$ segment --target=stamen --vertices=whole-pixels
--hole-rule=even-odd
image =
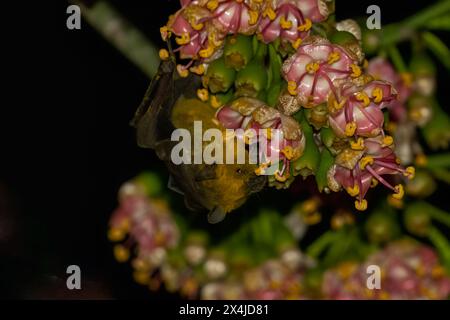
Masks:
[[[345,104],[346,103],[346,99],[345,98],[340,102],[338,104],[337,100],[334,100],[333,102],[333,106],[335,110],[339,110],[342,109],[342,108]]]
[[[373,165],[374,161],[373,157],[370,156],[366,156],[360,159],[359,163],[361,170],[363,170],[365,169],[367,165]]]
[[[365,146],[364,145],[364,139],[361,137],[359,137],[356,142],[350,142],[351,148],[351,149],[356,150],[364,150]]]
[[[298,49],[298,47],[302,44],[303,40],[300,38],[299,38],[295,40],[296,41],[292,43],[292,45],[294,49]]]
[[[203,64],[201,64],[190,68],[189,70],[193,73],[198,74],[196,75],[200,75],[204,74],[205,70],[205,68]]]
[[[404,173],[402,173],[410,179],[413,179],[415,176],[415,168],[411,166],[410,166],[406,168]]]
[[[185,66],[178,64],[176,68],[177,68],[177,71],[180,76],[180,77],[185,78],[189,75],[189,71]]]
[[[130,255],[130,253],[128,249],[125,246],[121,245],[115,245],[114,248],[114,255],[117,261],[120,262],[125,262],[129,259]]]
[[[294,96],[297,95],[297,83],[294,81],[289,81],[288,84],[287,88],[289,93]]]
[[[360,68],[360,67],[355,64],[351,64],[350,66],[352,73],[350,75],[355,78],[359,77],[362,73],[361,69]]]
[[[176,38],[176,43],[179,45],[184,45],[188,44],[191,40],[190,38],[190,34],[186,32],[181,35],[181,36]]]
[[[311,74],[315,73],[320,67],[320,65],[316,62],[311,62],[307,64],[305,68],[306,71]]]
[[[205,58],[209,58],[214,53],[215,49],[215,47],[214,46],[210,44],[206,49],[203,49],[199,51],[199,53],[200,57]]]
[[[274,175],[276,180],[280,182],[285,182],[287,180],[288,176],[289,175],[280,175],[280,172],[277,170]]]
[[[327,63],[331,65],[332,64],[340,60],[340,53],[337,51],[333,51],[335,52],[330,53],[328,57]]]
[[[207,7],[210,11],[214,11],[218,6],[218,0],[210,0],[209,2],[208,0]]]
[[[204,102],[208,100],[209,96],[208,90],[204,88],[202,89],[198,89],[197,91],[197,95],[200,100]]]
[[[354,135],[355,132],[357,128],[356,123],[357,122],[350,122],[346,124],[345,131],[345,135],[349,137]]]
[[[292,146],[287,146],[281,150],[282,154],[289,160],[291,160],[293,158],[294,152]]]
[[[372,169],[370,165],[367,165],[366,170],[371,174],[380,182],[386,187],[393,191],[395,191],[395,188],[383,178],[379,175],[377,174],[375,170]]]
[[[210,103],[212,107],[217,109],[218,108],[222,106],[222,105],[215,95],[212,95],[211,98]]]
[[[292,21],[288,20],[287,21],[283,15],[280,19],[279,23],[282,29],[283,29],[287,30],[292,28]]]
[[[306,18],[304,24],[301,25],[297,27],[298,31],[303,32],[310,30],[312,26],[312,21],[310,19]]]
[[[276,14],[274,10],[269,6],[263,11],[263,17],[267,17],[272,21],[276,18]]]
[[[393,139],[391,136],[387,135],[383,138],[382,143],[382,145],[383,147],[390,146],[392,145],[394,140]]]
[[[374,102],[376,103],[380,103],[382,101],[383,97],[383,92],[381,88],[377,87],[373,89],[372,94],[373,99],[374,97]]]
[[[350,187],[346,188],[346,190],[349,195],[353,197],[355,197],[359,194],[360,190],[357,184],[356,184],[352,187]]]
[[[356,200],[355,203],[355,208],[359,211],[365,211],[367,209],[368,203],[367,205],[367,200],[365,199],[361,199],[363,200]]]
[[[377,186],[378,184],[378,180],[374,178],[372,178],[371,181],[371,188],[373,188]]]
[[[253,10],[250,10],[248,11],[250,19],[249,20],[249,24],[252,25],[256,24],[259,18],[259,14],[258,12]]]
[[[171,32],[167,26],[164,26],[160,28],[160,32],[162,40],[165,41],[171,36]]]
[[[356,93],[355,97],[357,98],[355,99],[363,103],[363,106],[366,107],[370,104],[370,100],[368,96],[365,92],[362,91],[357,93]]]
[[[165,61],[169,58],[169,54],[168,50],[164,49],[160,49],[159,52],[159,56],[161,60]]]
[[[404,189],[402,184],[397,184],[394,191],[396,192],[391,196],[395,199],[400,200],[403,198],[404,194]]]

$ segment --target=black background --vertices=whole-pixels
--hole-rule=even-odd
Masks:
[[[128,124],[148,85],[149,79],[112,47],[83,20],[81,30],[67,30],[66,24],[68,2],[55,0],[55,5],[46,11],[55,15],[48,19],[38,15],[36,11],[28,12],[23,8],[19,11],[42,23],[21,31],[20,37],[14,35],[26,18],[14,19],[7,26],[8,40],[4,50],[20,57],[20,62],[5,61],[13,71],[11,78],[5,77],[5,81],[19,85],[15,90],[11,90],[12,100],[2,108],[9,112],[2,118],[2,131],[0,185],[0,230],[8,233],[4,241],[0,240],[0,297],[13,298],[177,298],[161,292],[156,295],[132,281],[129,265],[121,265],[114,261],[106,235],[108,219],[116,204],[116,193],[120,184],[145,169],[162,168],[151,151],[138,148],[135,143],[133,130]],[[178,0],[111,1],[119,11],[137,26],[158,46],[162,45],[159,35],[159,28],[178,7]],[[337,0],[337,19],[364,16],[368,5],[377,4],[381,7],[383,24],[402,19],[426,6],[430,1],[377,1],[373,0],[355,1]],[[80,265],[82,272],[83,290],[69,293],[65,285],[66,267],[71,264]],[[444,92],[448,85],[441,80],[445,71],[441,71],[438,92]],[[439,98],[448,105],[448,96]]]

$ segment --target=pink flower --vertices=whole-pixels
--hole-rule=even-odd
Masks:
[[[402,75],[395,71],[393,67],[389,61],[381,57],[377,57],[370,60],[368,65],[367,72],[376,79],[386,81],[391,83],[398,92],[398,100],[392,102],[388,107],[389,112],[391,115],[393,120],[398,121],[406,118],[407,115],[405,103],[411,94],[412,92],[410,75],[406,73]]]
[[[220,33],[224,35],[241,33],[249,35],[255,33],[260,17],[260,12],[262,7],[263,1],[257,0],[214,0],[208,2],[207,6],[212,12],[211,22]]]
[[[384,117],[382,109],[396,101],[396,91],[389,83],[382,81],[371,81],[361,85],[350,82],[345,83],[340,86],[337,91],[338,96],[330,100],[330,113],[329,122],[336,135],[340,137],[352,136],[354,135],[358,136],[371,137],[379,135],[382,131]]]
[[[310,37],[308,43],[301,44],[296,53],[284,62],[282,69],[283,76],[288,82],[288,89],[290,94],[297,95],[302,106],[307,107],[311,107],[327,101],[329,94],[333,92],[336,96],[335,80],[354,78],[361,76],[361,70],[357,65],[357,60],[341,46],[332,44],[327,40],[319,37]]]
[[[328,175],[330,188],[334,191],[338,191],[342,187],[352,196],[356,197],[355,206],[358,210],[365,210],[367,207],[367,202],[364,198],[369,188],[379,183],[393,191],[392,197],[399,199],[403,198],[404,192],[403,185],[400,184],[393,186],[382,177],[385,175],[393,175],[402,174],[410,178],[414,177],[414,167],[409,167],[405,169],[399,165],[397,158],[392,149],[392,138],[388,136],[380,136],[373,138],[359,139],[351,148],[345,149],[336,156],[335,164],[330,170]]]
[[[163,39],[166,40],[172,32],[176,37],[176,42],[180,47],[175,50],[180,52],[180,59],[191,59],[196,58],[200,51],[201,50],[207,48],[208,44],[208,31],[204,24],[200,21],[210,16],[209,10],[198,5],[193,0],[192,4],[184,5],[180,10],[170,17],[167,26],[161,28],[161,34]]]
[[[278,178],[282,180],[289,175],[290,167],[290,161],[298,159],[303,153],[305,145],[305,138],[296,120],[279,112],[278,110],[265,105],[259,100],[252,98],[243,97],[235,100],[229,105],[224,106],[217,112],[216,117],[223,126],[228,129],[254,129],[257,135],[253,141],[260,142],[259,135],[264,133],[267,140],[266,149],[259,148],[259,152],[264,152],[264,156],[259,155],[259,159],[265,157],[267,162],[271,162],[275,159],[282,161],[282,167],[279,171],[275,173]],[[271,143],[273,133],[278,134],[278,143]],[[263,163],[259,169],[261,175],[269,163]],[[260,129],[270,129],[266,131],[260,131]],[[241,139],[246,137],[237,137]]]
[[[304,39],[309,35],[312,22],[319,22],[325,20],[328,15],[328,9],[324,0],[274,0],[269,2],[267,6],[262,13],[263,17],[258,27],[258,31],[261,35],[264,42],[269,43],[279,38],[289,41],[297,47],[301,42]]]

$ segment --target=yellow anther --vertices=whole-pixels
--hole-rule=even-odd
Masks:
[[[363,201],[356,200],[355,203],[355,208],[359,211],[365,211],[367,208],[368,204],[366,199],[361,200]]]
[[[362,73],[361,69],[360,68],[360,67],[355,64],[351,64],[350,66],[352,73],[351,72],[350,76],[355,78],[359,77]]]
[[[255,174],[259,176],[265,174],[265,168],[262,166],[258,167],[257,169],[255,169],[254,173],[255,171]]]
[[[248,11],[249,15],[249,23],[250,25],[254,25],[258,22],[259,16],[259,15],[258,11],[250,10]]]
[[[149,283],[150,279],[150,275],[148,271],[137,271],[133,272],[133,277],[135,282],[141,285],[146,285]]]
[[[298,48],[302,43],[303,40],[300,38],[296,39],[292,44],[292,45],[294,49],[298,49]]]
[[[285,175],[283,175],[281,176],[279,171],[277,170],[274,175],[276,180],[280,182],[285,182],[287,180],[288,176],[287,174]]]
[[[363,64],[363,68],[366,69],[368,68],[369,64],[369,63],[367,59],[364,59]]]
[[[179,37],[178,37],[175,39],[177,44],[180,45],[184,45],[189,43],[190,41],[190,37],[189,33],[186,32],[184,33]]]
[[[164,26],[160,28],[160,30],[161,38],[165,41],[171,36],[171,32],[167,26]]]
[[[362,102],[364,107],[366,107],[370,104],[370,100],[368,96],[365,92],[362,91],[357,93],[356,94],[355,96],[358,101]]]
[[[164,61],[168,59],[169,58],[169,54],[168,50],[164,49],[160,49],[159,51],[159,55],[160,59]]]
[[[288,87],[287,85],[288,92],[292,95],[297,95],[297,83],[294,81],[288,81]]]
[[[391,195],[394,199],[401,200],[403,198],[404,194],[404,188],[402,184],[397,184],[395,188],[395,193]]]
[[[290,146],[286,146],[286,147],[281,150],[281,151],[285,157],[289,160],[291,160],[293,158],[294,152],[293,148]]]
[[[382,101],[383,97],[383,92],[381,88],[377,87],[373,89],[372,94],[373,99],[374,97],[374,102],[376,103],[380,103]]]
[[[291,29],[293,24],[292,25],[292,21],[288,20],[287,21],[283,15],[280,19],[279,23],[282,29]]]
[[[214,11],[218,6],[218,0],[210,0],[209,2],[208,0],[207,7],[210,11]]]
[[[301,25],[297,27],[298,31],[303,32],[310,30],[312,26],[312,21],[310,19],[306,18],[304,23]]]
[[[358,185],[356,184],[352,187],[347,187],[346,190],[349,195],[353,197],[357,196],[359,194],[360,190]]]
[[[400,76],[402,80],[407,87],[409,87],[411,86],[413,81],[413,77],[411,73],[408,72],[404,72],[400,74]]]
[[[189,70],[188,70],[183,66],[179,64],[177,66],[177,71],[180,76],[180,77],[185,78],[189,75]]]
[[[354,135],[357,129],[356,122],[350,122],[346,124],[345,131],[345,135],[349,137]]]
[[[267,138],[265,139],[271,140],[272,136],[272,129],[270,128],[266,128],[268,129],[263,130],[263,135]]]
[[[126,231],[121,228],[112,228],[108,230],[108,239],[113,242],[115,242],[122,241],[125,237],[126,235]]]
[[[328,57],[327,63],[331,65],[332,64],[340,60],[340,53],[337,51],[333,51],[335,52],[330,53]]]
[[[379,182],[378,181],[377,179],[373,178],[372,177],[371,184],[372,189],[373,188],[377,186]]]
[[[210,103],[212,107],[217,109],[218,108],[222,106],[222,105],[218,98],[216,97],[218,96],[212,95],[210,101]]]
[[[398,209],[402,209],[404,205],[403,200],[396,199],[391,196],[393,195],[389,195],[387,198],[387,201],[389,205],[393,207]]]
[[[415,176],[415,168],[411,166],[410,166],[406,168],[405,171],[404,175],[408,177],[409,179],[413,179]]]
[[[431,276],[434,278],[441,278],[441,277],[445,276],[445,270],[442,266],[438,265],[434,267],[433,267],[431,271]]]
[[[199,75],[200,75],[204,74],[205,70],[205,68],[203,64],[199,64],[199,65],[191,67],[189,70],[193,73]]]
[[[364,170],[367,165],[373,165],[374,161],[373,157],[369,156],[366,156],[362,158],[361,159],[359,162],[360,168],[362,170]]]
[[[416,165],[422,167],[426,166],[427,162],[427,158],[425,154],[418,154],[415,159],[415,161]]]
[[[213,45],[209,45],[206,49],[203,49],[199,51],[199,54],[201,58],[207,58],[211,57],[215,50],[215,47]]]
[[[314,212],[309,214],[305,214],[303,217],[304,222],[308,225],[314,225],[320,222],[322,217],[320,213],[321,212]]]
[[[269,6],[263,11],[263,17],[267,17],[272,21],[276,18],[276,14],[274,10]]]
[[[122,245],[115,245],[113,251],[114,249],[114,256],[118,262],[125,262],[129,259],[130,253],[128,249]]]
[[[340,102],[338,102],[338,101],[334,99],[333,102],[333,107],[336,111],[342,109],[342,108],[345,104],[346,103],[346,99],[345,98]]]
[[[203,29],[204,25],[203,23],[197,23],[194,21],[193,21],[190,23],[192,28],[197,31],[201,31],[199,30]]]
[[[361,137],[359,137],[356,142],[350,142],[351,148],[351,149],[356,150],[364,150],[365,146],[364,145],[364,139]]]
[[[383,138],[382,142],[382,146],[390,146],[392,145],[394,141],[392,136],[387,135]]]
[[[309,73],[315,73],[319,68],[320,67],[318,63],[316,62],[311,62],[306,65],[305,70]]]
[[[204,88],[202,89],[198,89],[197,91],[197,95],[200,100],[204,102],[208,100],[209,96],[208,90]]]

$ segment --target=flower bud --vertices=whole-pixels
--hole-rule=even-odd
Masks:
[[[369,219],[367,221],[365,226],[370,243],[371,242],[377,244],[389,242],[399,235],[400,231],[398,224],[395,219],[392,212],[379,212],[379,211],[370,215]]]
[[[310,175],[315,174],[319,165],[320,159],[320,153],[316,144],[314,140],[312,127],[308,123],[304,117],[301,121],[301,126],[306,140],[305,147],[303,155],[299,158],[293,163],[294,175],[300,174],[305,178]]]
[[[425,54],[419,54],[413,56],[410,65],[410,69],[414,77],[414,85],[417,92],[422,95],[426,96],[430,96],[434,93],[436,86],[436,77],[435,79],[436,72],[436,68],[433,61]]]
[[[326,193],[329,193],[328,182],[328,172],[333,164],[334,164],[334,158],[330,152],[327,148],[323,148],[322,152],[321,152],[319,164],[318,169],[315,175],[316,182],[319,190],[321,193],[324,189]]]
[[[225,92],[233,85],[235,79],[236,73],[234,69],[227,67],[223,58],[220,58],[213,61],[208,67],[204,81],[206,81],[209,89],[212,93]]]
[[[431,175],[427,171],[421,170],[417,170],[415,176],[415,178],[411,180],[406,183],[406,190],[407,194],[415,197],[424,198],[430,195],[436,190],[437,186],[435,181]]]
[[[431,220],[430,216],[427,211],[426,204],[420,202],[416,202],[411,204],[405,209],[404,216],[404,223],[407,230],[411,233],[418,236],[424,236],[428,235],[430,224],[431,226]]]
[[[229,68],[233,68],[236,70],[240,70],[246,66],[249,63],[253,56],[253,51],[252,38],[248,36],[240,35],[228,37],[226,43],[224,47],[224,54],[225,63]]]
[[[238,72],[235,83],[236,89],[236,93],[238,96],[242,96],[257,97],[259,92],[267,88],[267,71],[261,64],[258,60],[252,60],[245,68]]]

